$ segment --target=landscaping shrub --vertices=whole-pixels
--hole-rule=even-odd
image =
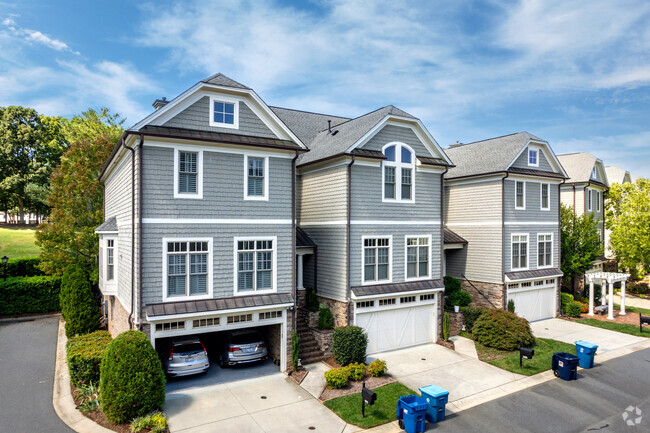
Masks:
[[[507,310],[510,312],[515,313],[515,307],[514,300],[512,299],[510,299],[507,304]]]
[[[580,312],[583,313],[587,313],[589,310],[589,305],[585,303],[581,302],[579,304],[580,308]]]
[[[361,380],[365,377],[366,369],[366,365],[362,363],[352,363],[347,366],[349,379],[354,380]]]
[[[521,346],[531,346],[536,343],[529,324],[526,319],[520,318],[513,313],[507,311],[495,309],[491,309],[484,312],[475,322],[472,329],[472,334],[475,340],[481,344],[498,349],[511,351],[516,350]]]
[[[445,296],[445,304],[450,310],[453,306],[457,305],[461,307],[465,307],[470,305],[472,301],[472,297],[470,293],[466,291],[462,290],[453,291],[449,296]]]
[[[6,277],[26,277],[41,276],[45,274],[38,268],[40,261],[38,256],[33,257],[26,257],[11,259],[10,258],[6,266]],[[2,273],[3,277],[5,271],[4,267],[3,265]]]
[[[100,365],[100,389],[102,410],[109,420],[116,423],[130,422],[135,417],[142,416],[162,407],[165,401],[165,377],[160,359],[145,334],[139,331],[131,330],[118,335],[108,346]]]
[[[291,352],[291,356],[293,371],[297,371],[299,366],[299,356],[300,358],[299,348],[300,338],[297,331],[293,330],[291,337],[291,346],[292,350]]]
[[[332,334],[333,342],[332,347],[334,360],[339,364],[344,366],[353,363],[365,363],[367,344],[368,340],[367,335],[360,327],[354,326],[337,327]]]
[[[342,368],[332,369],[325,372],[325,377],[328,388],[338,389],[343,387],[347,385],[348,381],[349,374],[349,370],[344,367],[340,367]]]
[[[446,311],[443,316],[443,337],[444,341],[449,341],[450,327],[450,320],[449,315]]]
[[[310,311],[315,312],[319,310],[319,304],[315,288],[309,287],[307,288],[306,289],[306,308]]]
[[[472,329],[475,322],[485,310],[483,309],[471,307],[466,307],[461,310],[463,316],[465,328],[467,332],[472,333]]]
[[[385,361],[378,359],[374,361],[369,365],[367,370],[370,375],[374,377],[380,377],[384,375],[387,369],[387,366]]]
[[[148,432],[155,433],[164,433],[167,429],[167,421],[166,416],[163,412],[155,411],[145,415],[134,419],[130,424],[130,429],[132,433]]]
[[[62,278],[60,297],[60,303],[63,317],[65,321],[65,326],[66,336],[69,338],[75,335],[80,335],[92,332],[99,327],[99,307],[94,298],[88,272],[80,265],[73,264],[67,268]]]
[[[102,358],[108,345],[112,339],[110,333],[106,331],[95,331],[95,332],[70,338],[67,343],[67,361],[71,382],[75,386],[92,383],[98,384],[100,379],[100,366]]]
[[[334,329],[334,319],[330,309],[326,305],[320,308],[318,319],[318,325],[320,329]]]
[[[626,291],[627,293],[636,294],[650,294],[650,287],[647,283],[639,282],[630,282],[626,284]]]
[[[81,384],[79,388],[75,389],[75,398],[80,400],[80,404],[76,407],[83,413],[89,413],[94,411],[100,407],[100,396],[99,389],[97,383],[90,382],[86,384]]]
[[[444,285],[445,289],[444,293],[446,297],[447,296],[454,292],[461,290],[461,281],[451,276],[444,276]]]
[[[51,276],[35,276],[33,277],[15,277],[4,280],[0,279],[0,315],[13,315],[35,313],[46,313],[60,310],[59,296],[61,285],[61,277]]]
[[[562,310],[564,314],[570,317],[580,317],[581,309],[581,305],[579,302],[575,301],[573,295],[566,293],[561,293],[561,300]]]

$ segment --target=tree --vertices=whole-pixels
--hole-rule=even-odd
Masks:
[[[572,290],[575,290],[575,277],[585,273],[588,270],[593,267],[593,261],[598,257],[603,254],[603,247],[597,227],[597,221],[592,213],[584,213],[578,216],[574,212],[573,208],[562,204],[561,207],[561,269],[565,277],[571,281]]]
[[[124,130],[122,125],[124,121],[119,114],[112,114],[108,108],[102,108],[98,111],[90,109],[77,116],[63,123],[62,127],[65,138],[68,143],[84,140],[94,141],[97,137],[105,137],[115,144],[122,134]]]
[[[635,183],[615,184],[611,185],[606,203],[606,224],[611,231],[610,238],[610,245],[621,267],[640,277],[642,272],[650,272],[650,180],[639,178]]]

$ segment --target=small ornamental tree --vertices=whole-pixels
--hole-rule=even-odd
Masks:
[[[598,257],[603,254],[603,245],[597,227],[597,222],[592,213],[584,213],[578,216],[571,207],[561,204],[561,269],[566,279],[571,281],[571,289],[575,290],[576,277],[584,273],[588,270],[593,267],[593,261]]]
[[[102,410],[109,420],[116,423],[122,423],[129,422],[136,417],[145,415],[157,409],[161,409],[165,402],[165,377],[160,359],[145,334],[139,331],[131,330],[118,335],[107,347],[101,362],[100,371],[100,389]]]
[[[99,328],[99,307],[95,301],[88,273],[82,265],[70,265],[63,276],[60,292],[60,304],[63,317],[65,321],[65,331],[68,338],[73,336],[87,334]]]

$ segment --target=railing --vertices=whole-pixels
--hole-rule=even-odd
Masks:
[[[500,308],[493,304],[487,296],[479,289],[463,274],[460,275],[476,290],[476,291],[484,297],[487,302],[495,308]]]

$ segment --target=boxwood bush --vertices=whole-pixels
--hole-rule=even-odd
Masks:
[[[519,317],[508,311],[495,309],[491,309],[486,311],[477,319],[472,328],[472,334],[475,340],[481,344],[498,349],[511,351],[519,349],[520,346],[531,346],[535,344],[535,339],[533,335],[529,324],[527,320]]]
[[[4,280],[0,279],[0,315],[13,315],[33,313],[46,313],[60,310],[59,296],[61,284],[61,277],[34,276],[36,277],[15,277]]]
[[[116,423],[126,423],[139,416],[143,416],[162,407],[165,401],[165,378],[160,359],[145,334],[139,331],[131,330],[118,335],[108,346],[100,365],[100,389],[102,410],[109,420]]]
[[[447,296],[454,292],[461,290],[461,281],[451,276],[446,275],[448,276],[444,276],[445,297],[446,296]]]
[[[334,329],[333,336],[333,340],[332,347],[334,360],[339,364],[345,366],[352,363],[363,363],[365,362],[368,339],[366,334],[359,326],[347,326]]]
[[[38,256],[33,257],[26,257],[11,259],[7,262],[6,269],[7,277],[24,277],[41,276],[45,274],[39,269],[40,260]],[[2,273],[3,277],[5,271],[3,266]]]
[[[348,368],[344,367],[340,367],[342,368],[332,369],[325,372],[325,377],[328,388],[338,389],[343,387],[348,384],[349,372]]]
[[[109,332],[105,331],[97,331],[87,334],[70,338],[67,343],[67,360],[71,381],[74,386],[78,386],[91,383],[98,384],[100,377],[100,364],[106,349],[112,338]]]
[[[326,306],[320,308],[318,319],[318,325],[320,329],[334,329],[334,319],[330,309]]]
[[[472,297],[470,293],[466,291],[462,290],[457,290],[448,295],[445,296],[445,302],[446,306],[450,309],[457,305],[461,307],[465,307],[470,305],[472,301]]]
[[[99,307],[93,296],[92,288],[89,275],[86,269],[82,265],[73,264],[68,267],[63,275],[60,296],[60,303],[63,317],[65,321],[65,326],[66,336],[69,338],[75,335],[80,335],[92,332],[99,327]]]

